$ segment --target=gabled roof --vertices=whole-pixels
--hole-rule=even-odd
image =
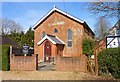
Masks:
[[[37,44],[38,45],[39,45],[44,41],[47,39],[54,44],[63,44],[61,45],[66,44],[56,36],[48,35],[46,33],[46,36],[40,40]]]
[[[115,31],[116,29],[120,29],[120,18],[118,21],[112,28],[108,29],[107,33],[106,31],[106,36],[114,36],[115,35]]]
[[[86,27],[86,28],[91,31],[94,36],[95,34],[94,33],[87,24],[86,22],[79,19],[61,10],[55,7],[52,9],[44,16],[33,26],[33,29],[36,29],[38,25],[42,23],[46,18],[47,20],[47,16],[48,18],[52,13],[56,12],[55,11],[64,15],[71,19],[80,23],[88,27]]]
[[[44,16],[33,26],[33,28],[34,30],[37,26],[38,25],[43,21],[50,15],[55,11],[56,11],[72,19],[78,22],[83,23],[85,22],[81,20],[65,12],[64,12],[61,10],[55,7],[52,9]]]
[[[17,47],[20,47],[17,42],[14,41],[10,38],[5,36],[0,35],[0,45],[9,45]]]

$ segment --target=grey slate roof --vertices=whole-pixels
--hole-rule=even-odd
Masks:
[[[20,47],[17,42],[14,41],[10,38],[5,36],[0,35],[0,45],[9,45],[17,47]]]
[[[54,36],[48,35],[48,37],[52,39],[56,44],[64,44]]]
[[[43,41],[47,39],[48,40],[54,44],[59,44],[64,45],[65,43],[56,36],[46,34],[45,37],[44,37],[36,44],[39,45],[43,42]]]

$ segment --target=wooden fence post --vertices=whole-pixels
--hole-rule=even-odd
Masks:
[[[98,62],[96,50],[95,51],[94,53],[95,57],[95,75],[98,76]]]
[[[10,57],[12,54],[12,46],[10,46]]]

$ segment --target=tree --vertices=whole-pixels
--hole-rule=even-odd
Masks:
[[[103,36],[105,36],[107,31],[110,27],[110,25],[109,21],[108,21],[103,17],[99,17],[95,25],[96,29],[95,27],[95,33],[97,38],[100,39],[105,37]]]
[[[2,34],[8,34],[12,31],[20,32],[22,30],[22,26],[18,23],[17,24],[14,20],[6,18],[3,18],[1,22],[0,20],[0,24],[2,27]]]
[[[109,17],[119,17],[120,11],[120,2],[92,2],[94,3],[90,3],[88,8],[90,11],[91,12],[95,15],[101,14],[103,16],[108,18]]]
[[[2,21],[1,23],[0,21],[0,23],[2,26],[2,33],[3,35],[11,38],[15,41],[21,46],[24,46],[22,45],[27,44],[32,47],[34,46],[34,41],[33,43],[34,39],[34,32],[30,26],[29,31],[28,29],[26,33],[25,34],[22,30],[22,26],[14,21],[14,20],[4,18]]]
[[[2,33],[2,19],[0,19],[0,36]]]
[[[34,41],[33,43],[34,37],[34,32],[30,26],[29,31],[28,29],[26,33],[25,34],[22,30],[21,32],[12,31],[10,32],[12,33],[8,34],[5,35],[11,38],[15,41],[21,46],[24,46],[22,45],[27,44],[31,47],[35,46],[34,45]]]
[[[28,31],[26,32],[25,36],[27,39],[26,40],[26,44],[27,44],[32,47],[34,46],[34,41],[33,43],[34,39],[34,32],[31,27],[30,27]]]
[[[96,73],[94,71],[94,67],[91,60],[91,57],[94,53],[94,46],[95,42],[93,40],[89,39],[84,39],[82,42],[82,48],[83,54],[87,55],[88,59],[87,63],[88,65],[87,66],[89,71],[93,73]]]
[[[82,42],[83,55],[84,54],[85,54],[89,57],[87,58],[91,58],[91,57],[94,53],[94,46],[95,42],[92,40],[88,39],[84,39]]]

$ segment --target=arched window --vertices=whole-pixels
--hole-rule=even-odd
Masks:
[[[58,33],[58,31],[55,27],[54,32],[54,33]]]
[[[67,34],[67,43],[68,47],[72,47],[72,32],[69,28]]]
[[[43,30],[42,34],[42,38],[44,38],[46,34],[45,33]]]

